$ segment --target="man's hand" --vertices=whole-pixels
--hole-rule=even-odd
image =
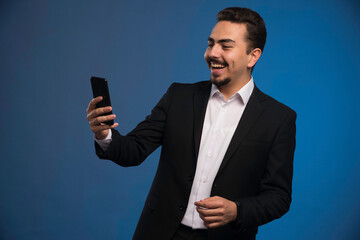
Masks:
[[[107,125],[103,123],[109,120],[115,119],[117,117],[113,114],[104,116],[98,116],[102,114],[110,112],[113,109],[110,107],[96,108],[96,104],[101,101],[102,101],[103,97],[99,96],[91,100],[89,104],[86,113],[87,111],[87,118],[89,122],[91,129],[95,135],[95,138],[100,140],[105,139],[109,132],[109,130],[118,126],[118,123],[114,123],[113,125]]]
[[[233,202],[224,198],[217,196],[206,198],[206,199],[195,202],[196,208],[201,218],[204,222],[205,226],[209,228],[213,228],[221,226],[233,221],[236,220],[237,214],[237,205]]]

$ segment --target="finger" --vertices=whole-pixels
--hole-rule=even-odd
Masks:
[[[202,205],[206,204],[210,202],[221,200],[222,198],[217,196],[213,196],[213,197],[206,198],[199,201],[197,201],[196,200],[195,205]]]
[[[118,123],[115,122],[113,125],[110,125],[110,129],[112,129],[118,126]]]
[[[109,107],[104,107],[95,109],[89,112],[87,116],[87,118],[89,121],[99,116],[100,115],[105,114],[111,112],[112,108],[111,106],[107,106]]]
[[[203,223],[209,224],[217,222],[222,222],[223,220],[223,218],[218,216],[214,216],[212,217],[204,217],[201,219],[205,222]]]
[[[90,121],[89,122],[90,126],[95,126],[99,125],[104,122],[106,122],[110,120],[112,120],[116,118],[116,115],[115,114],[111,114],[111,115],[102,116],[98,117],[95,118]]]
[[[209,228],[212,228],[220,226],[226,224],[222,222],[220,218],[206,218],[202,216],[199,217],[203,220],[204,225]]]
[[[220,222],[215,222],[213,223],[204,223],[206,227],[210,228],[214,228],[219,227],[225,224],[226,223]]]
[[[105,124],[103,125],[92,126],[91,129],[95,134],[105,130],[110,129],[110,126]]]
[[[224,207],[225,205],[224,201],[220,200],[216,200],[210,199],[212,200],[202,200],[195,202],[195,205],[198,207],[210,209],[219,208]]]
[[[112,108],[110,105],[109,107],[107,107],[97,108],[88,113],[87,118],[89,120],[90,120],[99,116],[100,115],[105,114],[111,112]]]
[[[104,99],[102,98],[104,97],[100,96],[95,98],[94,98],[90,101],[88,106],[87,111],[88,114],[93,110],[96,108],[96,104]]]
[[[198,213],[204,216],[219,216],[224,215],[224,209],[222,208],[211,209],[207,209],[199,208],[197,206],[196,211],[197,209]]]
[[[219,221],[223,221],[224,219],[224,217],[222,216],[204,216],[203,214],[199,214],[199,216],[204,222],[205,223],[211,223]]]
[[[92,125],[91,130],[95,133],[103,131],[103,130],[112,129],[118,126],[118,123],[114,123],[113,125],[105,125],[107,124],[93,126]]]
[[[223,200],[224,198],[217,196],[211,196],[213,197],[209,197],[201,200],[199,201],[204,201],[209,202],[214,201]]]

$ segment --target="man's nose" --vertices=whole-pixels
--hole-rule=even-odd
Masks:
[[[219,58],[220,56],[221,49],[219,45],[215,44],[214,47],[213,45],[209,52],[209,57],[214,58]]]

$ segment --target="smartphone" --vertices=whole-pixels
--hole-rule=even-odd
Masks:
[[[98,103],[97,102],[96,108],[106,107],[107,106],[111,106],[110,96],[109,91],[107,80],[104,78],[96,77],[92,76],[90,80],[91,80],[92,89],[94,98],[101,96],[103,97],[103,100]],[[113,125],[114,123],[113,119],[105,122],[104,123],[108,125]],[[100,115],[103,116],[112,114],[112,110],[111,112]]]

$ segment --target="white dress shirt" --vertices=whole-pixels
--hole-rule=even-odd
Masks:
[[[204,229],[206,228],[196,209],[194,202],[210,197],[212,185],[231,140],[252,92],[254,88],[253,78],[251,77],[250,81],[226,101],[222,94],[214,84],[212,86],[206,112],[201,139],[195,174],[186,211],[181,223],[194,229]],[[111,141],[111,130],[105,140],[95,140],[105,151]]]
[[[109,132],[106,138],[102,140],[101,140],[94,138],[94,139],[99,145],[103,150],[107,150],[107,149],[109,146],[112,140],[112,132],[110,129]]]
[[[213,183],[225,154],[251,94],[254,88],[254,83],[252,77],[251,80],[237,92],[226,101],[223,95],[214,84],[212,86],[206,112],[201,139],[199,152],[197,162],[196,171],[186,211],[181,223],[194,229],[202,229],[206,228],[196,209],[194,202],[210,197],[211,190]]]

